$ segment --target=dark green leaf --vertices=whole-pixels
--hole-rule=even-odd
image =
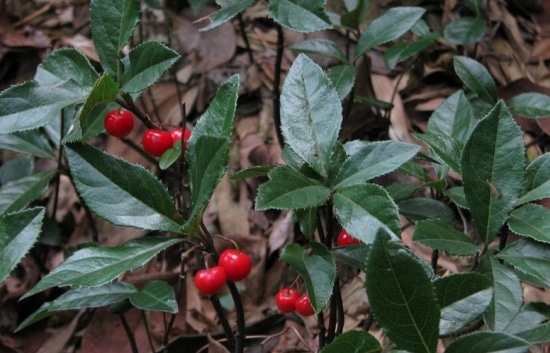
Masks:
[[[32,130],[11,134],[0,134],[0,149],[6,149],[21,153],[26,153],[38,157],[52,159],[56,157],[53,150],[42,132],[38,130]]]
[[[11,214],[0,216],[0,283],[2,283],[5,279],[32,247],[39,237],[45,212],[45,208],[36,208]]]
[[[464,187],[459,186],[461,187],[452,187],[448,189],[445,193],[451,200],[453,202],[459,207],[465,209],[469,209],[464,191]]]
[[[355,82],[355,66],[347,64],[343,64],[341,65],[334,66],[328,69],[327,75],[333,84],[342,100],[350,93],[352,89]]]
[[[143,289],[136,293],[131,295],[129,299],[133,306],[141,310],[150,311],[160,311],[174,314],[178,312],[178,305],[176,301],[174,290],[169,284],[163,281],[156,280],[148,283],[146,285]]]
[[[405,200],[399,202],[399,212],[412,220],[437,219],[449,223],[453,223],[455,219],[454,212],[444,203],[434,199],[422,197],[418,197]]]
[[[547,320],[547,316],[543,315],[542,313],[538,312],[536,308],[529,304],[523,305],[521,309],[518,313],[506,328],[505,332],[512,334],[515,334],[536,328],[538,325]]]
[[[451,22],[444,28],[444,35],[445,39],[452,44],[459,45],[463,45],[476,43],[482,39],[486,31],[485,20],[479,17],[465,17],[458,19]]]
[[[127,271],[131,271],[144,265],[161,251],[181,241],[177,238],[163,238],[147,237],[131,241],[117,247],[106,247],[92,246],[77,251],[64,262],[39,281],[24,297],[28,297],[52,287],[59,286],[59,287],[70,286],[78,287],[83,286],[100,286],[109,283]]]
[[[530,346],[528,342],[521,338],[503,333],[495,332],[477,332],[472,334],[466,335],[459,338],[446,348],[445,353],[515,353],[524,352],[524,349]]]
[[[185,227],[189,231],[193,231],[201,217],[220,179],[225,173],[229,156],[229,148],[232,138],[233,126],[239,89],[239,75],[233,75],[218,88],[216,95],[210,104],[207,110],[201,117],[193,130],[192,136],[189,142],[186,154],[189,165],[190,186],[192,195],[192,214]]]
[[[237,15],[246,9],[254,4],[255,0],[230,0],[225,3],[219,10],[209,16],[210,23],[206,26],[200,29],[200,31],[206,31],[214,29],[220,26],[224,23],[230,20]]]
[[[182,153],[182,141],[177,141],[172,148],[171,148],[165,152],[162,156],[159,161],[159,166],[161,170],[165,170],[172,166],[180,157]]]
[[[367,332],[361,331],[349,331],[339,336],[332,342],[321,350],[321,353],[341,353],[345,352],[350,353],[380,353],[382,349],[377,339],[375,338]]]
[[[463,151],[462,167],[464,186],[467,202],[473,216],[474,223],[482,240],[487,244],[491,241],[505,222],[516,201],[523,192],[525,172],[524,167],[525,163],[523,137],[522,133],[503,102],[499,101],[484,119],[480,121],[471,135]]]
[[[274,170],[274,166],[270,165],[258,165],[260,166],[255,166],[245,169],[239,171],[231,175],[231,179],[237,181],[245,180],[246,179],[258,177],[262,176],[266,176],[273,168]]]
[[[120,78],[121,65],[119,57],[120,52],[132,35],[135,27],[139,20],[140,2],[136,0],[92,0],[90,5],[92,37],[103,67],[111,76]]]
[[[541,287],[550,288],[550,278],[547,273],[550,273],[550,247],[545,245],[524,239],[522,239],[511,244],[501,252],[498,255],[498,257],[514,267],[521,274],[525,275],[529,281]]]
[[[360,26],[363,21],[367,16],[369,12],[370,6],[373,2],[370,0],[359,0],[355,1],[344,1],[348,12],[341,16],[341,21],[342,25],[356,29]]]
[[[399,244],[391,242],[384,236],[378,236],[368,257],[366,286],[369,301],[377,321],[389,338],[401,349],[405,349],[417,353],[435,353],[438,337],[438,329],[440,317],[440,310],[434,289],[422,265],[407,251],[402,248]]]
[[[489,103],[493,103],[496,102],[497,96],[497,90],[495,82],[486,68],[481,64],[475,60],[464,56],[455,56],[453,60],[454,69],[457,75],[462,81],[464,85],[480,98]]]
[[[363,244],[358,245],[336,248],[332,250],[332,251],[337,262],[340,262],[353,267],[360,270],[364,271],[366,267],[366,264],[371,246]]]
[[[0,215],[18,211],[24,208],[33,201],[41,197],[47,189],[50,180],[54,176],[55,172],[41,172],[31,176],[7,183],[0,188]]]
[[[550,323],[546,323],[535,328],[518,333],[517,336],[527,341],[532,345],[538,344],[542,344],[550,342]]]
[[[413,240],[421,243],[434,249],[446,251],[453,255],[473,255],[479,250],[478,246],[474,244],[472,240],[463,233],[457,230],[449,223],[438,220],[425,220],[417,223],[413,237]]]
[[[12,181],[15,181],[29,176],[32,174],[34,167],[34,161],[32,158],[28,158],[24,157],[5,161],[0,167],[0,185],[2,185]]]
[[[362,184],[376,177],[392,172],[411,159],[417,154],[420,149],[419,145],[392,141],[383,141],[381,142],[374,142],[366,144],[360,149],[353,153],[347,161],[343,165],[335,181],[336,188],[342,188],[354,185]]]
[[[388,192],[393,199],[397,202],[406,199],[411,198],[414,193],[419,189],[418,185],[406,183],[394,183],[385,187]]]
[[[441,319],[439,325],[439,335],[447,335],[461,329],[469,323],[483,314],[491,302],[492,296],[491,282],[486,276],[476,273],[462,273],[452,275],[439,279],[434,282],[435,287],[441,308]]]
[[[295,209],[315,207],[324,204],[330,196],[330,190],[318,181],[307,177],[292,168],[285,166],[274,168],[269,174],[269,181],[262,184],[258,190],[256,201],[256,210],[277,209]]]
[[[331,155],[336,144],[342,119],[342,107],[338,93],[327,76],[320,67],[305,55],[300,54],[291,67],[283,85],[281,100],[281,128],[286,142],[291,148],[297,154],[322,176],[327,176]]]
[[[53,86],[63,84],[68,80],[72,81],[77,85],[83,88],[91,89],[98,77],[97,73],[87,58],[78,51],[72,48],[65,48],[56,50],[49,54],[42,64],[38,66],[34,79],[42,86]]]
[[[318,54],[334,58],[344,63],[347,62],[345,54],[342,51],[336,44],[334,41],[328,39],[320,38],[316,38],[314,39],[309,39],[292,45],[288,48],[295,52],[299,53],[314,54]]]
[[[134,48],[122,61],[124,67],[121,82],[122,89],[126,92],[134,94],[139,93],[156,82],[169,68],[179,60],[180,56],[177,52],[156,41],[150,41],[141,44]]]
[[[324,10],[325,0],[270,0],[268,6],[269,14],[276,22],[297,32],[313,32],[328,29],[332,27],[329,19]]]
[[[99,216],[117,225],[141,228],[145,229],[178,232],[180,226],[177,219],[177,213],[170,197],[166,189],[159,180],[143,167],[129,163],[124,160],[111,156],[89,145],[77,144],[67,145],[66,151],[71,173],[77,190],[89,208]]]
[[[535,240],[546,243],[550,243],[550,210],[542,206],[533,204],[527,204],[513,211],[510,216],[508,223],[509,228],[515,233],[524,236],[529,237]]]
[[[415,24],[425,13],[425,9],[418,7],[404,7],[392,7],[379,17],[374,20],[368,25],[367,29],[361,36],[358,42],[356,50],[356,56],[360,56],[366,51],[372,49],[377,46],[394,40],[400,37],[412,28]]]
[[[471,133],[477,121],[473,117],[474,113],[471,105],[463,91],[460,90],[447,98],[434,112],[431,116],[428,122],[428,131],[436,135],[442,135],[451,137],[459,141],[466,141]]]
[[[399,216],[397,206],[386,191],[381,187],[377,185],[368,183],[366,184],[353,186],[339,190],[333,195],[333,201],[334,213],[342,227],[355,237],[367,244],[372,244],[381,230],[395,238],[399,238],[400,232]]]
[[[395,45],[389,49],[384,53],[384,59],[387,65],[390,69],[394,69],[397,64],[414,56],[420,53],[432,45],[436,43],[440,36],[438,33],[429,33],[422,36],[415,41],[410,43],[400,43]]]
[[[545,153],[534,160],[529,164],[526,170],[527,186],[528,192],[518,201],[518,205],[533,201],[535,201],[550,197],[550,153]]]
[[[511,110],[514,115],[519,115],[524,117],[537,119],[538,118],[546,117],[550,116],[550,96],[543,94],[535,92],[531,92],[529,93],[525,93],[515,96],[508,101]]]
[[[299,224],[300,230],[304,235],[309,238],[313,236],[317,226],[318,217],[317,214],[318,208],[307,208],[305,209],[299,209],[295,210],[295,215],[297,219]]]
[[[452,169],[460,173],[461,169],[461,163],[462,145],[456,140],[453,137],[426,132],[422,134],[417,134],[416,137],[428,145],[435,155],[439,159]]]

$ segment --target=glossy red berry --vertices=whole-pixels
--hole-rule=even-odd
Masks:
[[[296,303],[299,298],[299,295],[297,291],[291,288],[281,288],[277,293],[275,297],[276,304],[278,308],[282,313],[286,313],[293,312],[296,307]]]
[[[296,301],[295,308],[296,312],[303,316],[310,316],[314,314],[315,312],[308,295],[304,294]]]
[[[203,269],[198,271],[195,275],[194,280],[195,285],[201,294],[206,295],[211,295],[217,293],[226,283],[227,277],[224,269],[220,266],[217,266],[206,269]]]
[[[343,228],[338,235],[336,241],[337,245],[343,247],[352,245],[356,245],[360,244],[360,241],[352,236],[346,231]]]
[[[130,112],[126,110],[122,109],[115,109],[117,110],[112,110],[106,113],[104,120],[104,125],[105,129],[110,135],[121,138],[126,136],[130,133],[133,128],[134,124],[134,115]]]
[[[190,130],[186,128],[177,128],[171,131],[171,135],[173,140],[174,145],[177,141],[182,140],[184,145],[186,145],[191,137],[191,130]]]
[[[162,130],[154,129],[147,129],[143,135],[142,144],[145,151],[150,154],[157,157],[162,156],[162,154],[172,147],[173,141],[170,132]]]
[[[250,256],[243,252],[239,250],[235,249],[225,249],[221,254],[219,258],[218,265],[223,267],[226,273],[228,279],[235,281],[239,281],[247,277],[251,270],[252,266],[252,262]]]

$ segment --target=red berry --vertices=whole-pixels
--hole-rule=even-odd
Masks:
[[[297,291],[291,288],[281,288],[277,293],[275,297],[276,304],[279,310],[283,313],[288,313],[294,311],[296,307],[296,303],[299,298],[299,295]]]
[[[154,156],[158,157],[163,155],[166,151],[172,147],[173,141],[170,132],[162,130],[154,129],[147,129],[143,135],[142,144],[145,151]]]
[[[346,247],[347,246],[360,244],[360,241],[349,234],[346,230],[342,229],[338,235],[336,242],[338,246]]]
[[[134,117],[132,113],[126,110],[122,109],[116,109],[106,113],[104,121],[104,125],[105,129],[110,135],[121,138],[126,136],[130,133],[133,128],[134,124]]]
[[[203,269],[198,271],[195,275],[194,279],[195,285],[201,294],[208,295],[214,294],[218,292],[226,283],[226,274],[224,269],[220,266],[217,266],[206,269]]]
[[[186,128],[176,128],[171,131],[171,135],[174,143],[174,145],[177,141],[182,140],[184,145],[186,145],[191,137],[191,130],[190,130]]]
[[[310,316],[314,314],[314,309],[308,296],[308,295],[304,294],[296,301],[295,308],[296,312],[303,316]]]
[[[239,281],[247,277],[251,270],[252,262],[250,256],[243,252],[239,250],[235,249],[227,249],[222,252],[219,259],[218,264],[224,268],[228,278],[233,281]]]

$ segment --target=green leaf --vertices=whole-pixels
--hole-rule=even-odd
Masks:
[[[375,318],[386,334],[398,348],[420,353],[435,353],[438,337],[438,328],[440,317],[440,310],[434,289],[422,265],[411,254],[398,244],[390,241],[384,236],[378,236],[368,257],[366,283],[367,293]]]
[[[537,308],[530,304],[525,304],[527,305],[523,305],[521,309],[510,323],[504,331],[510,334],[516,334],[532,329],[536,328],[542,322],[547,320],[547,316],[537,310]]]
[[[507,334],[498,332],[478,332],[460,337],[448,346],[445,353],[515,353],[524,352],[523,349],[529,346],[528,342],[521,338]]]
[[[277,22],[283,26],[298,32],[315,32],[331,28],[332,26],[329,19],[324,10],[325,0],[270,0],[268,5],[269,15]]]
[[[238,181],[262,176],[266,176],[269,172],[275,168],[274,166],[270,165],[260,165],[256,166],[241,170],[231,175],[231,180]]]
[[[316,38],[312,39],[309,39],[292,45],[288,48],[291,50],[298,53],[313,54],[318,54],[334,58],[344,63],[348,62],[347,61],[346,56],[334,41],[328,39],[320,38]]]
[[[550,116],[550,96],[543,94],[535,92],[528,93],[524,93],[513,97],[508,102],[510,109],[514,115],[519,115],[523,117],[531,118],[536,119]]]
[[[440,36],[438,33],[429,33],[422,36],[415,41],[410,43],[400,43],[395,45],[384,52],[384,60],[386,64],[390,69],[394,69],[397,64],[410,58],[422,52],[429,47],[436,43]]]
[[[449,23],[444,30],[444,38],[450,43],[456,45],[465,45],[479,42],[484,36],[486,31],[485,20],[479,17],[463,17]]]
[[[118,282],[96,287],[85,287],[72,289],[66,292],[55,300],[49,303],[45,303],[36,311],[29,316],[17,327],[16,332],[21,330],[33,324],[50,316],[57,311],[72,310],[78,310],[86,308],[97,308],[112,305],[120,302],[126,299],[131,295],[137,292],[136,288],[132,285],[127,283]]]
[[[344,5],[345,5],[348,12],[342,15],[340,19],[342,25],[355,29],[359,27],[368,15],[371,4],[372,6],[372,1],[368,0],[358,0],[356,1],[344,1]]]
[[[397,169],[416,155],[420,149],[420,145],[391,141],[384,141],[365,144],[351,155],[342,167],[336,179],[335,184],[337,189],[343,188],[354,185],[363,184],[372,179],[389,173]]]
[[[119,56],[121,51],[132,35],[135,27],[139,20],[139,1],[135,0],[92,0],[90,5],[92,38],[103,67],[111,76],[119,78],[121,66]]]
[[[370,251],[371,245],[360,244],[358,245],[341,247],[333,249],[332,252],[337,262],[340,262],[353,267],[364,272],[366,267],[366,262]]]
[[[159,161],[159,166],[161,170],[165,170],[171,167],[180,157],[182,153],[182,141],[177,141],[172,148],[168,149],[162,156]]]
[[[98,74],[85,55],[72,48],[63,48],[54,51],[48,55],[42,64],[38,66],[34,79],[37,82],[42,86],[50,86],[63,85],[68,81],[72,81],[76,87],[84,89],[91,89],[98,78]]]
[[[519,279],[513,271],[492,257],[482,262],[482,270],[489,275],[492,281],[493,293],[493,297],[490,306],[485,315],[485,320],[490,329],[497,331],[504,331],[514,319],[519,312],[523,303],[523,291]]]
[[[34,168],[34,160],[31,158],[22,157],[24,158],[17,158],[5,161],[0,167],[0,185],[2,185],[12,181],[15,181],[26,177],[31,176]]]
[[[18,211],[24,208],[33,201],[41,197],[47,189],[50,180],[56,173],[50,171],[37,173],[31,176],[7,183],[0,188],[0,215]]]
[[[460,186],[461,187],[452,187],[446,190],[445,193],[451,200],[453,202],[459,207],[465,209],[469,209],[464,191],[464,187]]]
[[[109,283],[127,271],[131,271],[144,265],[161,251],[181,241],[177,238],[163,238],[147,237],[128,242],[120,246],[110,247],[91,246],[77,251],[64,262],[39,281],[24,297],[28,297],[45,290],[56,286],[61,287],[100,286]]]
[[[355,82],[355,76],[356,74],[354,65],[345,64],[333,66],[327,70],[327,75],[333,84],[339,95],[342,101],[351,91]]]
[[[294,214],[300,227],[300,231],[304,234],[305,237],[309,238],[313,237],[314,234],[317,228],[318,214],[318,208],[307,208],[305,209],[297,209]]]
[[[322,176],[327,176],[331,156],[337,141],[342,119],[342,107],[338,93],[327,76],[320,67],[305,55],[300,54],[291,67],[283,85],[281,100],[281,128],[286,142],[290,147],[297,154]]]
[[[5,149],[21,153],[26,153],[41,158],[54,159],[55,155],[53,150],[43,133],[38,130],[28,131],[10,134],[0,134],[0,149]]]
[[[547,273],[550,273],[550,246],[534,242],[524,239],[522,239],[511,244],[501,252],[497,256],[515,268],[518,272],[526,277],[529,282],[531,282],[540,287],[550,288],[550,278]]]
[[[428,132],[438,135],[442,135],[454,138],[458,141],[466,141],[470,135],[477,121],[473,119],[474,113],[471,104],[462,90],[460,90],[447,98],[434,112],[431,116],[428,122]]]
[[[483,100],[489,103],[495,103],[497,99],[497,90],[495,82],[486,68],[481,64],[475,60],[464,56],[454,56],[453,63],[456,74],[461,79],[465,86]]]
[[[22,259],[32,247],[39,237],[45,212],[45,208],[37,208],[0,216],[0,283],[2,283],[10,273]]]
[[[377,46],[397,39],[403,35],[412,28],[419,19],[424,15],[425,9],[418,7],[395,7],[391,8],[379,17],[374,20],[368,25],[367,29],[361,36],[358,42],[356,50],[356,56],[360,56],[365,52]]]
[[[378,353],[382,352],[380,345],[377,339],[375,338],[367,332],[361,331],[350,331],[338,336],[335,340],[321,350],[321,353],[340,353],[344,352],[355,353]]]
[[[123,68],[124,66],[121,82],[122,89],[126,92],[134,94],[139,93],[153,84],[173,65],[179,60],[180,56],[177,52],[156,41],[148,41],[137,46],[122,60]]]
[[[281,255],[281,260],[287,263],[296,271],[300,274],[305,283],[312,305],[317,313],[321,312],[328,303],[332,294],[336,276],[336,266],[335,261],[330,251],[323,245],[319,243],[311,242],[311,253],[306,253],[302,247],[296,244],[291,244],[286,247]]]
[[[550,210],[540,205],[531,204],[527,204],[513,211],[510,216],[508,223],[510,230],[519,235],[525,236],[544,243],[550,243]]]
[[[328,199],[330,195],[330,190],[318,181],[307,177],[303,175],[299,172],[287,166],[282,166],[274,169],[269,173],[269,181],[265,182],[259,187],[256,199],[256,210],[277,209],[299,209],[319,206],[325,203]]]
[[[434,283],[441,308],[441,317],[439,325],[439,335],[447,335],[459,330],[475,319],[481,316],[486,310],[491,302],[492,296],[491,282],[486,276],[476,273],[462,273],[448,276],[443,278],[437,279]]]
[[[130,301],[133,306],[141,310],[152,311],[160,311],[174,314],[178,312],[178,305],[175,296],[174,290],[167,282],[156,280],[148,283],[146,285],[142,290],[130,296]]]
[[[526,169],[527,188],[528,192],[518,200],[517,206],[528,202],[535,201],[550,197],[550,153],[545,153],[531,162]]]
[[[434,199],[422,197],[418,197],[405,200],[399,202],[399,212],[412,220],[437,219],[449,223],[453,223],[455,219],[454,212],[447,205],[440,201]]]
[[[180,227],[174,205],[166,189],[157,178],[141,166],[132,164],[107,154],[91,146],[82,144],[69,144],[66,149],[71,173],[77,190],[89,208],[99,216],[116,225],[141,228],[145,229],[178,232]]]
[[[406,183],[393,183],[385,187],[388,192],[393,199],[397,202],[406,199],[411,198],[416,191],[420,188],[418,185]]]
[[[456,140],[452,137],[441,134],[441,135],[428,132],[421,134],[416,134],[416,137],[428,145],[435,155],[439,159],[452,169],[460,173],[461,169],[461,157],[463,146]]]
[[[400,234],[400,229],[399,216],[397,206],[386,191],[381,187],[375,184],[366,183],[366,184],[353,186],[338,190],[333,197],[333,203],[334,213],[342,227],[355,237],[367,244],[373,243],[377,237],[378,232],[382,230],[389,235],[397,239]]]
[[[516,336],[528,341],[530,345],[540,344],[544,344],[550,342],[550,322],[545,324],[541,325],[529,330],[524,331],[517,334]]]
[[[445,251],[453,255],[475,255],[479,250],[478,246],[468,237],[463,233],[457,230],[449,223],[434,219],[430,220],[425,220],[417,223],[413,237],[413,240],[423,244],[434,249]]]
[[[192,213],[185,227],[188,230],[197,226],[218,182],[225,173],[229,156],[229,148],[232,138],[233,126],[239,89],[239,75],[234,75],[221,85],[207,110],[201,117],[193,130],[192,136],[188,144],[186,154],[189,165],[190,186],[192,195]]]
[[[514,121],[510,113],[503,102],[499,101],[484,119],[480,121],[472,133],[463,151],[462,166],[464,186],[467,202],[473,217],[474,223],[482,240],[487,244],[493,239],[506,220],[508,215],[523,192],[525,173],[524,167],[525,163],[523,137],[521,130]]]
[[[201,28],[199,31],[208,31],[217,28],[254,4],[256,0],[230,0],[225,4],[217,11],[209,16],[210,23],[206,26]]]

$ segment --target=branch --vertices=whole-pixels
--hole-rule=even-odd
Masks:
[[[277,53],[275,67],[275,74],[273,90],[273,118],[276,130],[278,140],[281,147],[281,149],[284,145],[284,139],[282,133],[281,127],[280,104],[280,95],[281,73],[281,69],[284,50],[284,33],[282,27],[278,24],[276,24],[277,36]]]

